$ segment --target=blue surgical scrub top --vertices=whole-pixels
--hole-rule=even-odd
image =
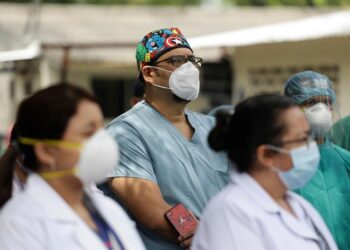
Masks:
[[[120,161],[112,173],[111,177],[129,177],[145,179],[156,183],[159,187],[165,201],[171,205],[182,203],[198,217],[209,200],[213,196],[228,183],[232,166],[225,153],[218,153],[211,150],[207,142],[208,134],[215,124],[214,118],[187,110],[185,112],[188,120],[195,131],[191,140],[186,139],[166,118],[155,109],[144,101],[135,105],[132,109],[113,120],[106,128],[118,143],[120,151]],[[151,231],[138,224],[140,234],[148,250],[161,250],[182,249],[177,245],[167,242]]]

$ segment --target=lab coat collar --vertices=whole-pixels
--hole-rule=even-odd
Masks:
[[[75,230],[75,237],[77,241],[82,247],[81,249],[93,250],[94,249],[105,249],[105,247],[100,239],[96,235],[83,221],[74,211],[52,187],[41,177],[37,174],[33,173],[29,177],[27,181],[27,189],[25,190],[31,198],[37,203],[38,203],[43,210],[44,216],[49,218],[63,225],[71,224]]]
[[[78,216],[76,214],[72,209],[56,191],[41,177],[38,174],[32,173],[29,177],[27,181],[27,187],[26,191],[31,197],[34,200],[42,207],[43,211],[47,211],[46,216],[55,219],[63,221],[70,221],[75,222],[78,220]]]
[[[259,207],[260,207],[266,212],[275,214],[280,217],[282,223],[294,234],[300,237],[314,240],[318,241],[319,239],[311,225],[307,226],[305,222],[305,217],[308,212],[305,205],[301,198],[291,192],[286,192],[287,199],[295,212],[296,209],[300,209],[298,214],[302,216],[302,218],[296,218],[280,207],[278,205],[271,197],[250,175],[245,173],[241,174],[237,173],[231,174],[232,182],[238,185],[248,193]],[[308,219],[315,220],[310,215]],[[301,208],[302,212],[299,212]]]
[[[266,211],[270,213],[277,213],[281,212],[281,209],[277,204],[265,190],[248,174],[244,173],[240,173],[234,172],[231,176],[231,180],[233,183],[238,185],[248,193],[257,204],[258,205]]]

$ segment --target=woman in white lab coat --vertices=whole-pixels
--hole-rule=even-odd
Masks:
[[[210,201],[202,215],[200,223],[194,238],[192,250],[297,250],[335,250],[337,247],[327,227],[317,212],[306,200],[289,190],[303,186],[313,175],[317,168],[319,160],[319,153],[316,143],[310,136],[310,128],[301,110],[288,98],[278,95],[267,94],[250,98],[237,105],[234,115],[222,114],[217,115],[217,124],[209,136],[209,142],[212,148],[217,151],[225,151],[235,164],[237,170],[232,175],[230,184]]]
[[[118,154],[117,145],[102,128],[103,118],[101,110],[93,96],[81,89],[67,84],[60,84],[40,91],[22,102],[19,107],[17,115],[17,125],[18,135],[16,139],[20,152],[24,157],[23,165],[30,173],[27,181],[25,190],[11,199],[0,210],[0,250],[143,250],[144,247],[135,229],[134,224],[117,204],[90,188],[92,183],[102,181],[111,169],[117,164]],[[12,167],[16,164],[1,162],[1,169]],[[12,182],[12,180],[0,181],[0,189]]]

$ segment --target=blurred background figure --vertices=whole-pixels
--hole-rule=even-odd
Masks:
[[[130,106],[132,107],[138,103],[139,102],[143,100],[145,95],[145,88],[144,83],[138,80],[136,80],[133,87],[133,94],[131,98],[130,99]]]
[[[223,112],[231,114],[235,113],[234,112],[234,106],[232,105],[221,105],[219,106],[214,108],[207,113],[207,115],[212,116],[216,117],[215,116],[220,112]]]
[[[285,84],[284,91],[285,95],[291,97],[300,107],[304,112],[311,127],[312,132],[318,144],[321,157],[318,170],[315,175],[308,184],[296,191],[311,203],[320,213],[334,237],[340,249],[345,250],[350,249],[349,233],[350,225],[350,152],[334,144],[334,142],[347,135],[341,133],[344,130],[333,131],[332,126],[333,122],[339,120],[340,116],[332,83],[327,76],[311,71],[305,71],[297,74],[288,79]]]
[[[316,142],[310,136],[310,127],[303,113],[293,101],[283,96],[270,94],[257,96],[249,98],[237,105],[234,114],[221,114],[217,116],[217,124],[210,134],[208,140],[210,145],[215,151],[224,151],[235,164],[237,172],[232,173],[230,184],[211,200],[204,211],[197,231],[194,238],[192,250],[207,250],[218,249],[222,250],[243,249],[265,250],[276,249],[293,250],[297,249],[320,250],[334,250],[338,249],[330,233],[322,219],[314,208],[303,198],[290,190],[300,188],[310,180],[317,170],[320,157]]]
[[[338,121],[334,124],[333,123],[332,130],[335,135],[336,135],[334,138],[334,143],[343,148],[349,151],[350,151],[350,116],[346,116]]]
[[[23,250],[70,249],[96,249],[117,250],[126,249],[133,250],[144,250],[142,242],[136,231],[134,224],[117,204],[111,200],[91,190],[91,185],[102,182],[118,161],[118,149],[116,144],[103,128],[102,112],[94,97],[87,92],[77,87],[66,84],[60,84],[41,90],[20,103],[17,115],[16,129],[17,133],[13,143],[17,142],[20,155],[23,155],[23,165],[31,172],[27,178],[25,190],[8,201],[2,208],[0,215],[0,249],[5,250],[19,249]],[[1,171],[13,172],[15,158],[8,158],[7,162],[1,161]],[[0,191],[13,181],[8,174],[8,180],[3,180],[0,184]]]

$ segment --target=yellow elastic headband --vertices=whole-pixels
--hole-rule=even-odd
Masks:
[[[54,179],[66,176],[73,175],[77,173],[77,168],[73,168],[69,169],[63,170],[48,172],[40,172],[38,173],[42,178],[47,179]]]
[[[45,144],[50,146],[54,146],[66,148],[77,149],[82,149],[83,145],[81,143],[64,141],[55,140],[45,139],[34,139],[32,138],[20,137],[18,141],[22,144],[27,145],[34,145],[40,143]]]

